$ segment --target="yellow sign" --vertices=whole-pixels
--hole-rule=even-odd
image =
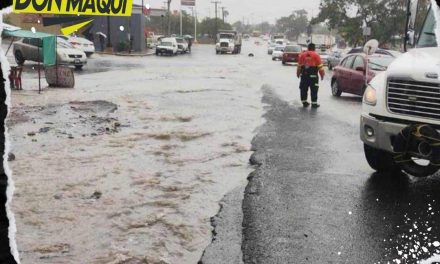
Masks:
[[[125,16],[131,16],[133,3],[133,0],[14,0],[13,11],[19,13],[55,14],[84,15]]]

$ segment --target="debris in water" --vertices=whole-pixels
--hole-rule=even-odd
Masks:
[[[14,161],[16,157],[15,157],[14,153],[10,152],[8,154],[8,161]]]
[[[45,133],[49,132],[51,128],[49,127],[44,127],[39,129],[39,133]]]
[[[103,194],[99,191],[95,191],[90,197],[90,199],[100,199],[102,195]]]

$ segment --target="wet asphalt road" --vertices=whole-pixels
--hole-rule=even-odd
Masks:
[[[267,84],[262,87],[263,94],[262,103],[266,105],[265,122],[251,144],[255,153],[251,159],[257,166],[255,172],[250,175],[243,202],[243,239],[242,243],[243,259],[246,263],[415,263],[439,253],[436,241],[440,240],[440,178],[436,176],[423,179],[416,179],[403,174],[395,175],[377,175],[368,166],[363,155],[363,146],[359,138],[359,117],[361,109],[361,98],[343,94],[342,98],[335,98],[330,95],[329,77],[321,84],[320,99],[322,107],[317,110],[300,108],[299,91],[291,88],[297,86],[298,82],[293,76],[294,67],[278,67],[277,73],[268,73]],[[280,75],[291,70],[290,81]]]

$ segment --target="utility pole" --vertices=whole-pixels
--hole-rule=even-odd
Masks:
[[[222,18],[224,24],[225,22],[225,7],[221,7],[222,11]]]
[[[170,5],[172,0],[167,0],[167,35],[170,36],[171,25],[170,16],[171,15],[170,12]]]
[[[215,38],[217,41],[218,27],[218,11],[217,13],[218,8],[218,4],[222,3],[219,1],[212,1],[214,2],[210,2],[213,3],[215,6]]]
[[[194,21],[194,43],[198,42],[197,41],[197,19],[196,6],[195,6],[193,7],[192,8],[192,13]]]

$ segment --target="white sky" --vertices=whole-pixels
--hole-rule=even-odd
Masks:
[[[233,23],[244,18],[246,23],[249,21],[251,23],[261,23],[261,21],[267,21],[274,23],[276,19],[285,16],[290,15],[294,10],[303,9],[307,10],[309,12],[309,16],[313,14],[316,15],[319,11],[319,6],[320,0],[273,0],[269,1],[265,0],[221,0],[219,7],[224,6],[230,14],[226,21]],[[198,17],[215,16],[215,9],[214,4],[210,3],[214,0],[196,0]],[[144,0],[144,4],[149,4],[153,8],[161,8],[165,6],[165,0]],[[180,0],[172,0],[172,9],[179,9],[180,5]],[[218,15],[220,18],[221,14],[219,9]],[[141,0],[133,0],[137,2]]]

